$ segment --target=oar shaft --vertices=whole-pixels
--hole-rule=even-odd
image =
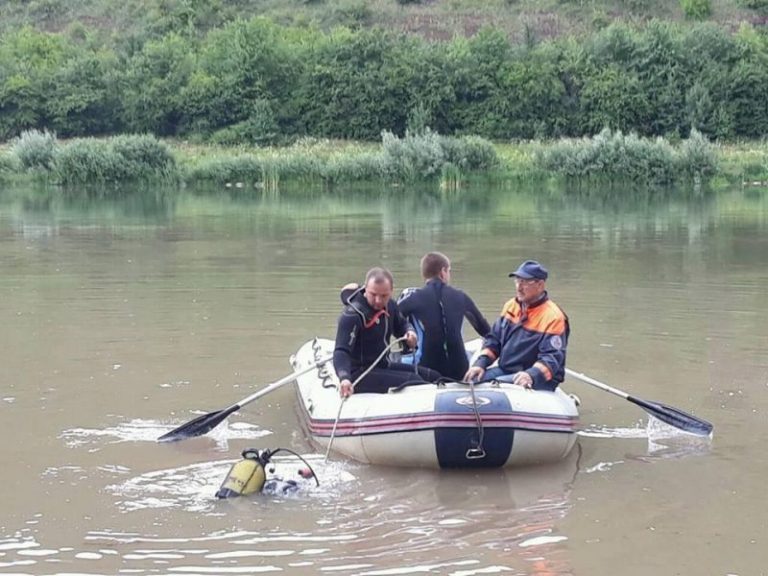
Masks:
[[[568,375],[606,391],[616,395],[625,399],[629,399],[630,395],[625,392],[594,379],[582,373],[576,372],[570,369],[566,368],[565,371]]]
[[[270,384],[249,396],[241,400],[237,403],[229,407],[236,410],[241,408],[265,395],[282,386],[295,380],[299,377],[319,367],[332,359],[333,355],[329,355],[316,361],[312,364],[301,370],[294,372],[283,378]]]
[[[332,359],[332,355],[329,355],[300,370],[296,371],[277,381],[268,385],[255,393],[224,409],[202,415],[174,429],[158,438],[159,442],[174,441],[199,436],[205,434],[217,426],[231,414],[246,405],[280,387],[317,368]]]

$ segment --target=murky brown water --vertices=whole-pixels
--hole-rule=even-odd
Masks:
[[[0,192],[0,399],[2,490],[0,513],[0,574],[254,574],[258,573],[372,575],[413,574],[615,575],[694,574],[751,576],[768,573],[768,509],[764,493],[768,431],[768,192],[739,190],[707,199],[621,202],[505,192],[469,194],[460,199],[386,200],[324,196],[301,199],[246,200],[229,196],[135,197],[116,202],[61,201]],[[570,459],[555,466],[507,471],[445,472],[368,467],[316,453],[300,434],[291,388],[286,386],[246,408],[208,436],[173,444],[156,444],[156,437],[202,411],[223,408],[289,373],[288,356],[313,335],[332,337],[339,308],[337,288],[380,262],[392,268],[400,288],[418,284],[418,258],[432,248],[452,256],[454,283],[467,290],[490,318],[513,289],[506,273],[524,258],[535,257],[550,266],[550,292],[573,320],[568,366],[645,399],[662,401],[712,421],[717,428],[711,442],[656,431],[638,406],[574,380],[564,386],[582,397],[582,436]],[[323,483],[289,498],[263,497],[217,503],[212,497],[232,461],[246,447],[288,447],[308,457]],[[290,473],[294,460],[278,464]]]

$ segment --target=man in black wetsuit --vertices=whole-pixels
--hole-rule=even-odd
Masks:
[[[353,387],[353,383],[370,367],[389,345],[392,336],[406,337],[406,343],[413,347],[417,342],[417,336],[409,322],[405,319],[392,299],[393,279],[389,271],[382,268],[372,268],[367,274],[363,289],[346,289],[341,296],[346,304],[338,322],[333,360],[333,364],[340,381],[340,393],[344,398],[355,392],[373,392],[386,393],[390,388],[413,384],[422,384],[436,380],[441,376],[428,369],[389,361],[386,355]]]
[[[416,354],[420,354],[419,363],[438,372],[448,378],[459,381],[463,378],[469,366],[462,335],[462,324],[465,317],[482,338],[491,332],[491,327],[470,297],[462,291],[449,286],[451,267],[449,259],[443,254],[438,252],[429,252],[421,259],[421,273],[426,282],[422,288],[406,290],[397,302],[402,314],[418,323],[423,330],[423,337]]]

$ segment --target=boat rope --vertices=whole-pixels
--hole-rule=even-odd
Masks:
[[[351,384],[353,394],[356,386],[379,362],[395,345],[406,340],[405,335],[389,343],[371,365]],[[342,398],[336,418],[334,422],[325,457],[325,462],[327,462],[335,436],[342,409],[349,396]]]
[[[469,384],[473,410],[476,418],[479,438],[476,447],[468,449],[465,455],[467,459],[480,459],[485,457],[486,455],[483,445],[484,435],[484,430],[476,399],[474,382],[470,381]]]

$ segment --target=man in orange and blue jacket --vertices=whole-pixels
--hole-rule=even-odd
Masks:
[[[510,381],[525,387],[540,390],[554,390],[564,380],[567,342],[570,331],[568,318],[561,308],[550,299],[546,290],[547,269],[535,260],[527,260],[508,276],[514,277],[517,295],[503,306],[500,317],[494,324],[489,335],[484,339],[482,353],[463,377],[467,381],[486,381],[493,380]],[[489,368],[497,360],[498,365]]]

